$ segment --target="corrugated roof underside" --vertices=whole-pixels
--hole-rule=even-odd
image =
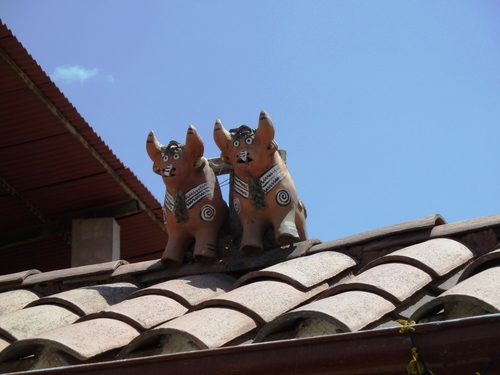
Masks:
[[[162,221],[161,205],[130,170],[126,168],[92,129],[45,73],[11,33],[6,26],[0,23],[0,53],[8,58],[0,58],[0,177],[24,199],[24,203],[16,196],[0,188],[0,236],[40,226],[44,223],[33,214],[35,209],[52,222],[77,218],[83,215],[129,202],[133,199],[116,178],[121,179],[154,214]],[[46,270],[69,267],[70,246],[56,237],[49,240],[38,241],[2,250],[2,263],[13,265],[7,270],[0,270],[1,273],[31,268]],[[153,219],[144,212],[127,219],[117,219],[121,227],[122,258],[140,258],[154,253],[156,258],[165,245],[167,237],[165,233]],[[36,86],[31,86],[13,66],[14,63]],[[97,158],[86,148],[85,142],[99,154]],[[111,175],[98,157],[114,170]],[[71,127],[79,131],[77,135],[72,134]],[[31,205],[31,209],[26,208],[26,201]]]

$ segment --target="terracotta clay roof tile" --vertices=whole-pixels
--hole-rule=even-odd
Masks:
[[[287,326],[290,332],[285,338],[297,338],[356,331],[377,320],[395,308],[394,304],[379,295],[362,291],[349,291],[326,298],[318,300],[298,308],[281,316],[265,326],[256,337],[255,342],[267,341],[276,338],[275,332],[283,331]]]
[[[351,290],[362,290],[372,292],[380,295],[396,304],[403,302],[417,291],[427,285],[432,279],[430,275],[418,268],[407,264],[399,263],[386,263],[374,267],[345,282],[335,285],[324,294],[329,295]]]
[[[12,344],[0,353],[0,362],[12,359],[31,355],[37,352],[42,353],[36,357],[36,362],[33,368],[53,367],[54,363],[50,358],[62,351],[79,360],[84,361],[107,352],[124,346],[138,335],[138,331],[125,323],[114,319],[95,319],[84,322],[81,322],[42,333],[32,338],[18,341]],[[63,362],[57,364],[58,366],[72,364]],[[53,366],[47,366],[47,361],[50,365],[51,361]]]
[[[178,301],[188,307],[194,306],[210,298],[226,292],[232,288],[235,280],[231,276],[223,274],[204,274],[200,275],[196,275],[181,277],[177,279],[166,281],[147,288],[142,289],[130,295],[130,299],[140,296],[150,294],[156,294],[168,296]]]
[[[77,314],[64,307],[53,305],[42,305],[23,309],[9,314],[0,316],[0,335],[12,340],[17,340],[32,337],[42,332],[50,330],[73,323],[80,317]]]
[[[469,264],[460,277],[459,282],[460,282],[468,278],[485,269],[493,266],[500,265],[500,249],[497,249],[486,254],[478,258],[473,263]]]
[[[146,330],[165,322],[183,315],[189,310],[184,306],[170,297],[152,294],[142,296],[121,302],[115,305],[109,307],[97,313],[88,315],[80,319],[80,321],[98,318],[111,318],[123,321],[140,330]]]
[[[481,315],[489,313],[500,313],[500,279],[500,267],[496,266],[485,270],[475,275],[468,278],[440,295],[420,308],[412,315],[411,319],[417,321],[425,317],[439,312],[444,306],[444,313],[438,314],[435,319],[438,320],[445,320],[467,316]]]
[[[0,276],[0,290],[6,288],[8,288],[16,286],[21,284],[28,276],[41,273],[39,272],[41,271],[35,269],[29,270]]]
[[[39,299],[31,303],[29,306],[33,306],[47,304],[56,304],[66,306],[77,313],[81,316],[96,312],[110,306],[123,300],[133,292],[139,289],[136,285],[129,283],[114,283],[110,284],[106,284],[79,288],[63,292]]]
[[[33,274],[25,278],[22,284],[24,286],[34,285],[40,283],[53,282],[61,280],[68,280],[76,278],[81,278],[98,275],[104,276],[112,274],[116,268],[123,264],[127,264],[128,262],[121,260],[108,262],[77,267],[75,267],[41,273]]]
[[[352,267],[356,265],[356,261],[352,258],[341,253],[330,251],[326,251],[293,259],[268,267],[262,270],[248,273],[236,282],[234,288],[236,288],[247,283],[253,279],[266,277],[271,278],[280,279],[300,288],[308,288],[332,278],[348,268]]]
[[[401,262],[410,264],[421,269],[429,274],[434,278],[442,276],[473,258],[473,253],[464,245],[456,241],[442,238],[426,241],[422,243],[406,247],[400,250],[395,251],[388,255],[380,257],[366,265],[362,271],[364,271],[376,265],[391,262]]]
[[[228,308],[212,307],[190,313],[161,325],[140,335],[122,350],[117,358],[126,358],[145,354],[140,351],[147,351],[147,355],[152,355],[190,351],[194,350],[220,347],[254,329],[257,325],[254,320],[242,312]]]
[[[0,294],[0,315],[10,313],[19,310],[23,308],[30,303],[34,301],[39,299],[39,295],[36,293],[29,290],[20,289],[6,292]]]
[[[228,306],[243,311],[253,318],[260,324],[264,324],[272,320],[283,313],[308,300],[327,289],[329,284],[324,283],[309,289],[301,290],[294,286],[280,281],[268,280],[254,282],[243,286],[227,293],[210,299],[198,305],[197,308],[203,308],[209,306]]]

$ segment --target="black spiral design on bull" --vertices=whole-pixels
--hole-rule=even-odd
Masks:
[[[214,207],[210,205],[206,204],[208,205],[203,206],[200,211],[200,216],[202,220],[207,221],[211,221],[215,217],[216,211]]]
[[[289,192],[285,189],[278,189],[276,193],[276,200],[279,205],[284,206],[285,206],[289,204],[291,200],[291,196]]]

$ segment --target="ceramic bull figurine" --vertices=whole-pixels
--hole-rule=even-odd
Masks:
[[[281,245],[287,245],[298,241],[307,239],[305,207],[298,198],[296,190],[287,168],[278,151],[278,146],[274,139],[275,132],[273,122],[266,112],[261,111],[258,126],[255,130],[245,125],[238,128],[227,131],[218,119],[214,127],[214,139],[221,152],[221,157],[224,162],[231,164],[234,170],[233,187],[233,205],[242,223],[243,231],[240,249],[244,252],[258,252],[264,250],[264,234],[270,227],[274,228],[276,242]]]
[[[161,260],[167,263],[182,264],[186,250],[194,241],[194,260],[199,261],[215,260],[217,256],[217,237],[226,219],[227,213],[227,206],[223,199],[218,181],[207,160],[204,156],[204,143],[194,127],[190,125],[187,132],[185,146],[173,140],[166,146],[161,145],[152,131],[148,135],[146,147],[149,156],[153,162],[153,170],[161,175],[166,186],[165,202],[163,208],[166,228],[169,238]]]

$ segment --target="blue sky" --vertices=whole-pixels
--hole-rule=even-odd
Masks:
[[[93,128],[161,202],[165,191],[161,179],[151,171],[151,163],[144,148],[148,132],[153,129],[161,142],[184,141],[188,124],[193,124],[205,141],[205,157],[220,155],[212,137],[214,121],[219,117],[227,129],[244,124],[256,127],[259,113],[264,108],[274,121],[278,146],[288,152],[288,167],[309,214],[307,224],[310,238],[329,240],[438,213],[451,222],[499,213],[500,179],[500,2],[496,1],[114,1],[52,1],[0,0],[0,17]]]

